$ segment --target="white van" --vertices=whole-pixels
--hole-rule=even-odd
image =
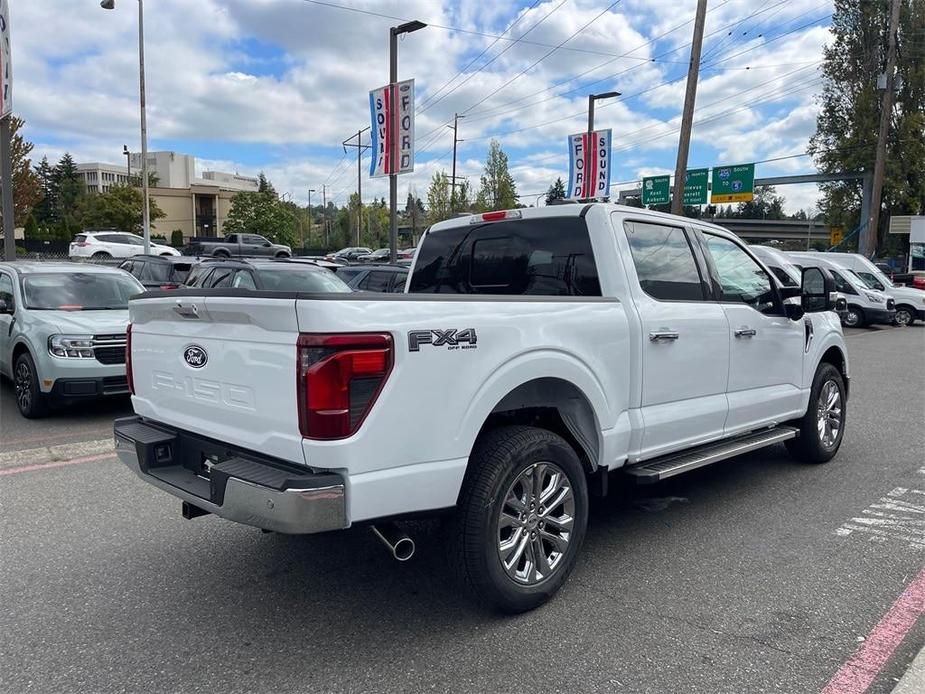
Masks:
[[[822,267],[830,271],[835,280],[836,290],[844,295],[848,304],[848,309],[841,323],[846,327],[856,328],[871,324],[893,324],[895,319],[895,302],[893,297],[882,292],[871,288],[857,275],[828,258],[828,254],[808,252],[791,252],[786,254],[798,268],[808,267]]]
[[[925,291],[913,287],[897,286],[878,268],[871,261],[861,254],[832,252],[824,254],[826,258],[849,270],[856,275],[870,288],[885,292],[894,298],[896,306],[895,323],[902,326],[914,324],[915,320],[925,320]]]
[[[796,287],[802,285],[802,271],[791,260],[785,252],[769,246],[757,245],[750,245],[749,249],[775,276],[782,287]],[[842,293],[836,293],[836,306],[835,311],[843,322],[847,314],[847,299]]]

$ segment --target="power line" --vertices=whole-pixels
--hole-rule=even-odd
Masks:
[[[527,40],[522,41],[501,35],[454,27],[433,22],[425,22],[428,27],[487,38],[516,42],[523,44],[548,48],[556,48],[551,44]],[[401,17],[359,8],[347,6],[321,0],[301,0],[305,3],[387,19],[402,22],[413,21],[407,17]],[[618,54],[606,51],[574,47],[563,47],[562,50],[590,54],[619,57]]]
[[[474,76],[483,70],[515,46],[528,34],[538,27],[550,16],[565,4],[566,0],[562,0],[559,4],[554,7],[519,37],[469,75],[461,82],[448,91],[442,96],[429,104],[425,104],[420,110],[416,109],[416,113],[422,113],[438,103],[470,81]],[[491,46],[495,45],[500,39],[496,39]],[[535,7],[539,0],[537,0],[532,7]]]
[[[581,27],[526,68],[524,69],[502,85],[463,111],[463,113],[467,113],[477,106],[484,102],[489,98],[508,86],[534,67],[554,53],[576,36],[590,26],[602,16],[607,13],[614,7],[619,4],[622,0],[616,0],[599,13],[592,19]]]

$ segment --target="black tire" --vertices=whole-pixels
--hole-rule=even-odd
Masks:
[[[828,462],[836,455],[844,436],[847,411],[847,401],[844,380],[839,370],[831,364],[823,362],[818,368],[813,381],[806,414],[793,424],[800,429],[798,437],[786,441],[786,446],[791,455],[800,462],[818,464]],[[833,441],[827,445],[819,431],[820,401],[824,390],[830,382],[838,390],[839,425]]]
[[[112,259],[112,255],[107,252],[102,251],[98,251],[91,256],[91,259],[97,261],[103,261]]]
[[[898,305],[896,308],[896,312],[894,318],[894,322],[897,326],[904,327],[913,325],[916,319],[916,314],[915,309],[907,305]]]
[[[275,255],[275,258],[280,259],[287,259],[291,257],[288,253],[284,252],[280,252]]]
[[[855,306],[849,306],[845,315],[842,320],[843,327],[862,328],[866,325],[866,319],[862,308]]]
[[[566,581],[575,564],[587,528],[588,494],[585,473],[575,451],[559,436],[546,430],[524,426],[507,426],[492,430],[479,438],[473,450],[455,514],[446,525],[449,561],[456,578],[473,598],[502,612],[518,613],[534,609],[549,600]],[[516,530],[509,524],[502,530],[500,513],[511,508],[505,500],[519,488],[526,493],[525,499],[535,498],[525,486],[518,486],[524,475],[531,475],[541,470],[542,479],[550,479],[550,498],[560,498],[552,474],[564,473],[570,493],[566,500],[544,509],[542,503],[531,511],[525,502]],[[509,575],[502,563],[500,541],[508,528],[512,532],[505,540],[526,546],[512,562],[515,571],[539,550],[557,555],[546,565],[549,575],[542,577],[526,568],[526,579],[523,583]],[[552,552],[557,547],[545,538],[566,539],[564,552]],[[559,530],[569,515],[568,530]],[[524,540],[521,544],[515,540],[515,533]]]
[[[218,258],[230,258],[230,254],[228,251],[224,250],[217,250],[213,253],[213,257]]]
[[[42,393],[39,387],[38,374],[33,360],[29,352],[24,352],[16,360],[13,371],[14,392],[17,406],[22,416],[29,419],[39,418],[45,415],[48,409],[48,397]]]

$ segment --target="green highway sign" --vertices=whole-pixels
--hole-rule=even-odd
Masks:
[[[713,167],[711,203],[747,202],[753,200],[754,176],[754,164],[747,164],[743,165],[723,166]]]
[[[642,183],[642,205],[653,205],[666,204],[670,202],[670,188],[668,175],[644,177]]]
[[[687,170],[685,180],[683,196],[683,205],[702,205],[707,204],[708,194],[708,168],[701,169]]]

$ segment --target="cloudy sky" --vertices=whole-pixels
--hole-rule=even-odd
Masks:
[[[476,186],[490,138],[497,138],[508,155],[523,203],[531,205],[557,176],[567,176],[566,136],[586,128],[587,93],[617,90],[624,96],[597,103],[596,126],[613,130],[614,183],[631,182],[645,175],[673,171],[696,0],[560,0],[330,0],[148,0],[145,9],[149,149],[195,154],[200,172],[210,168],[252,175],[264,170],[279,190],[304,203],[308,188],[326,189],[341,204],[357,185],[355,153],[344,155],[341,141],[369,124],[368,91],[388,81],[388,27],[412,18],[430,25],[400,41],[400,78],[417,80],[416,170],[400,179],[400,197],[412,186],[423,198],[433,171],[451,167],[453,113],[461,113],[458,172]],[[809,157],[801,156],[814,129],[822,47],[828,39],[832,0],[709,0],[690,161],[691,167],[770,161],[757,164],[757,177],[813,172]],[[29,0],[12,4],[14,111],[26,120],[26,136],[36,144],[34,155],[54,160],[67,150],[79,161],[123,162],[122,144],[138,151],[137,2],[116,0],[116,11],[103,11],[96,0]],[[780,187],[789,211],[814,205],[815,186]],[[364,173],[363,197],[387,195],[387,182]]]

